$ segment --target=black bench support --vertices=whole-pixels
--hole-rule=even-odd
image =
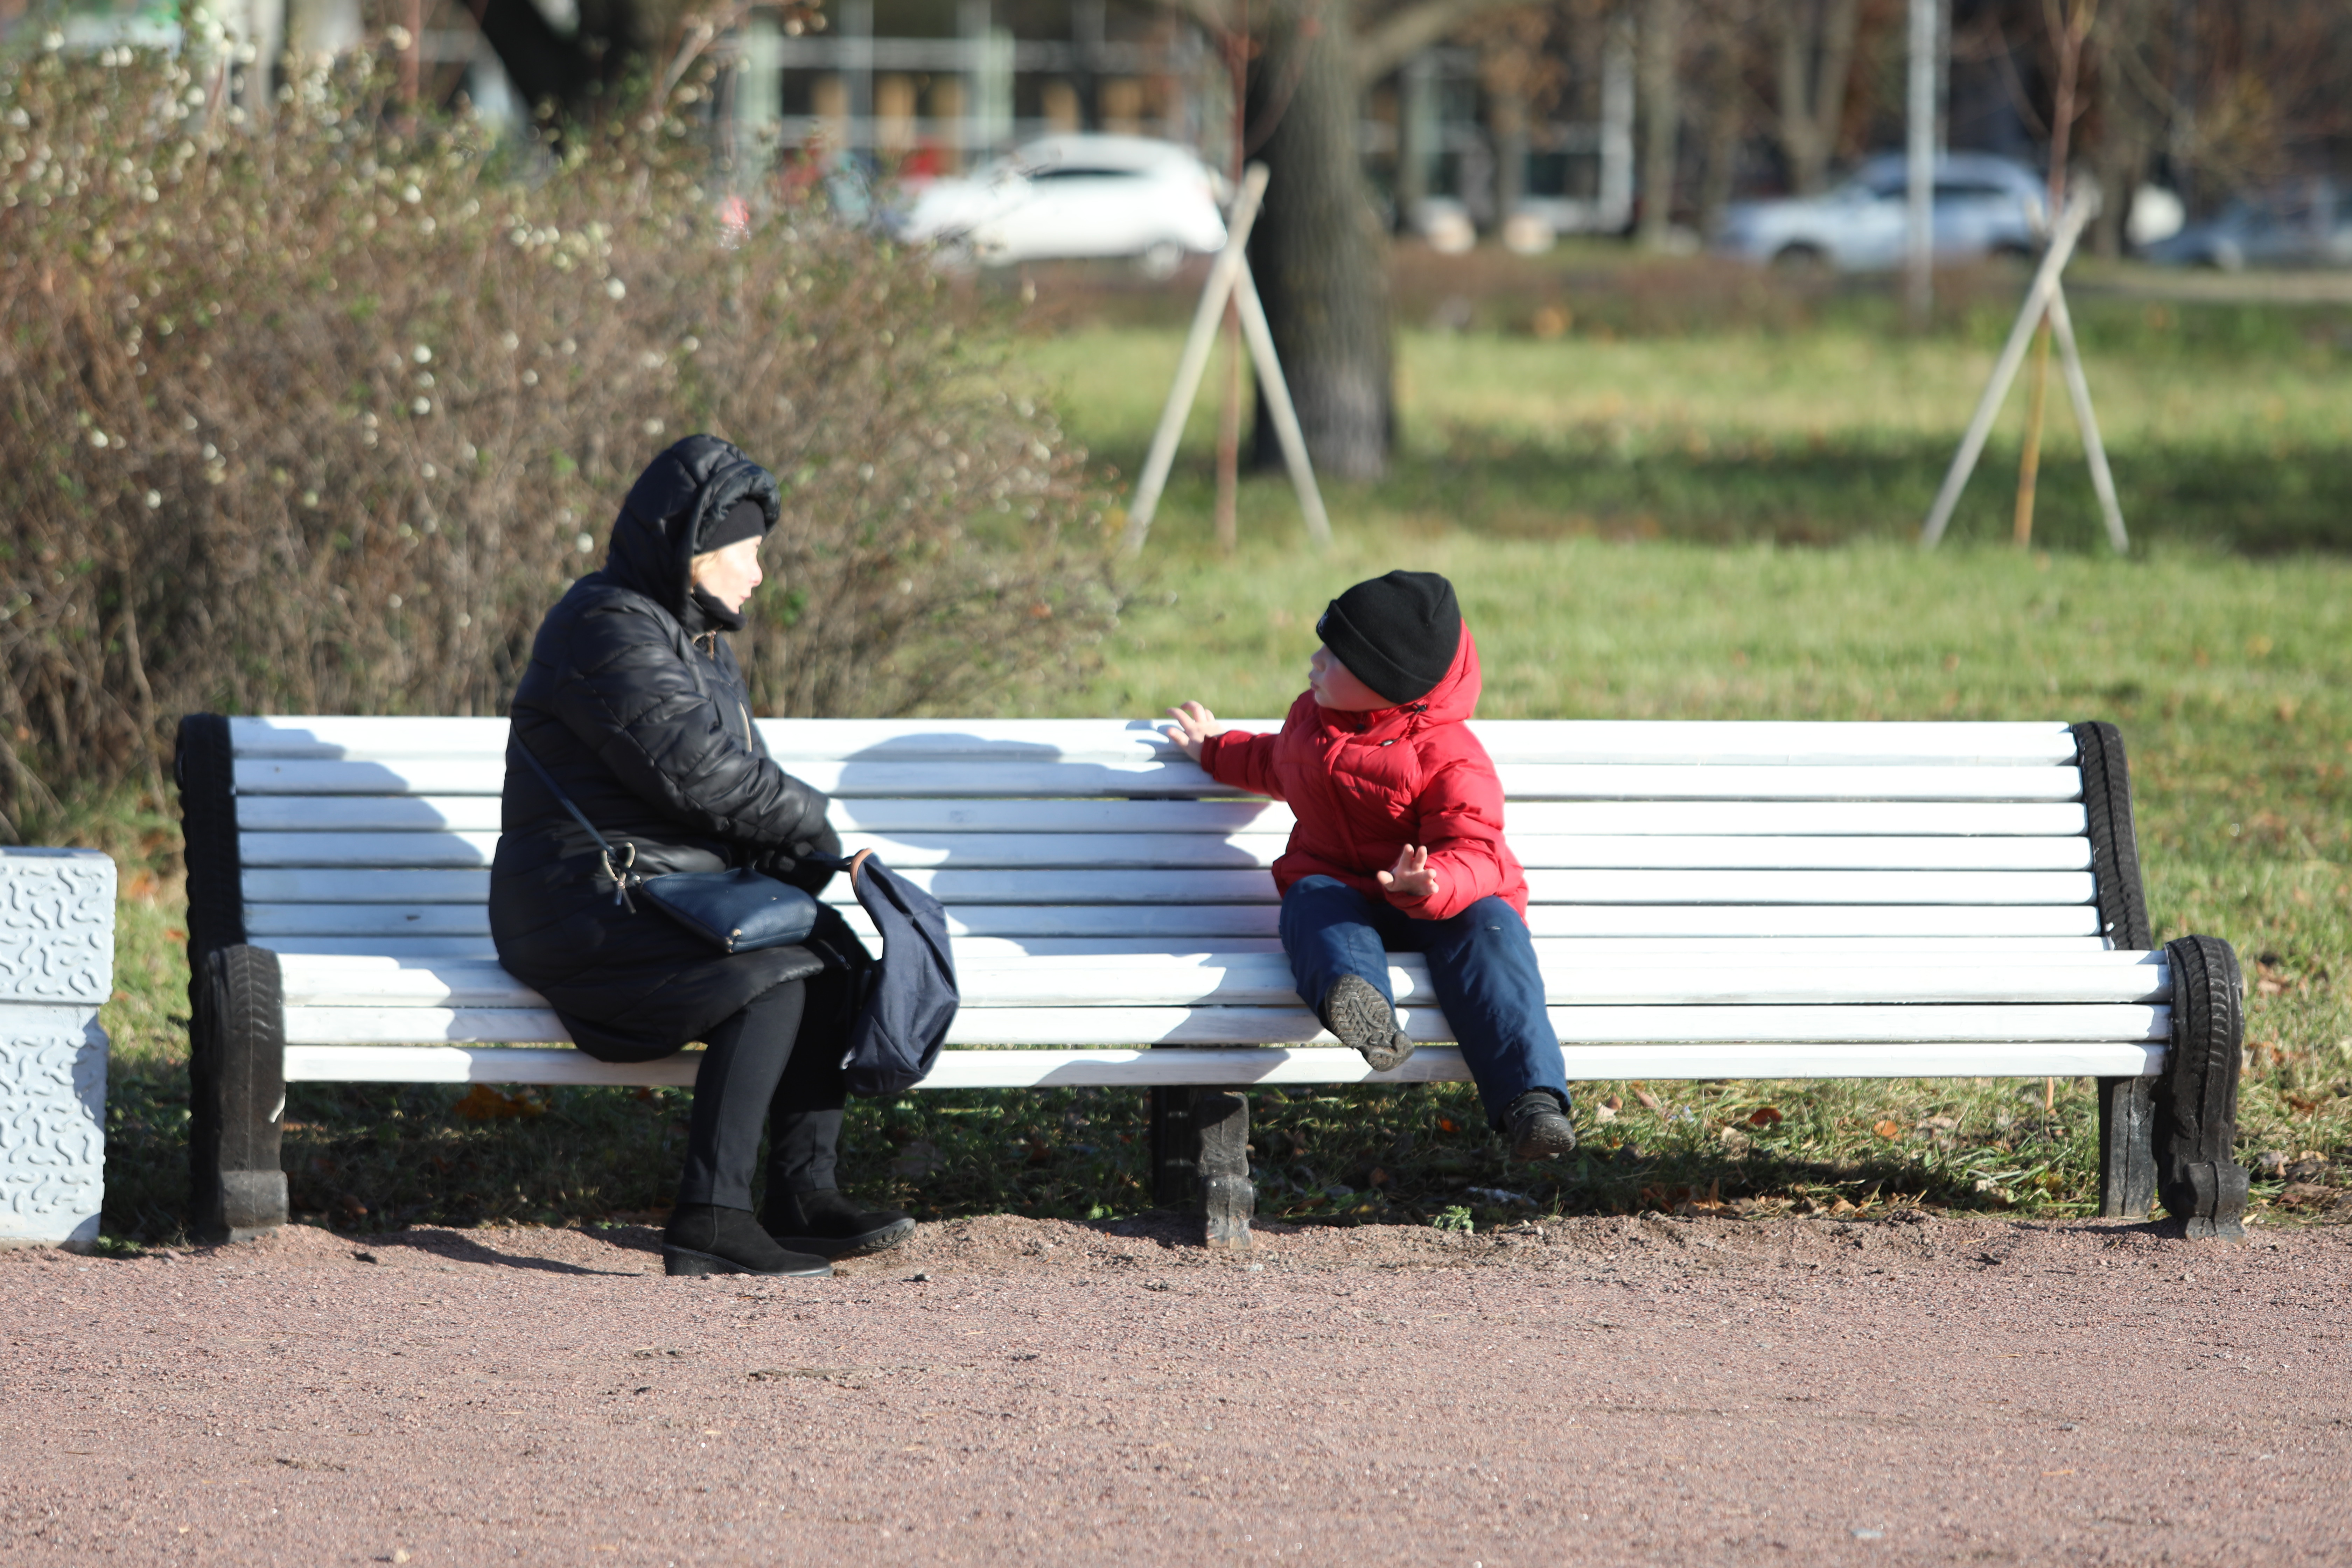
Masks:
[[[192,1229],[200,1240],[217,1243],[247,1240],[268,1235],[289,1220],[289,1193],[281,1162],[281,1134],[285,1100],[282,985],[277,956],[266,949],[239,944],[215,950],[207,958],[201,1026],[192,1028],[191,1088]]]
[[[2114,724],[2095,721],[2073,724],[2102,931],[2116,950],[2147,951],[2153,944],[2137,858],[2127,759],[2120,734]],[[2156,1193],[2152,1113],[2154,1079],[2109,1077],[2097,1079],[2100,1139],[2100,1213],[2104,1218],[2145,1218],[2151,1211]]]
[[[2111,1218],[2147,1218],[2156,1197],[2156,1166],[2153,1150],[2154,1088],[2158,1079],[2109,1077],[2097,1079],[2100,1150],[2100,1215]]]
[[[1200,1090],[1187,1086],[1154,1086],[1146,1091],[1151,1200],[1155,1207],[1176,1210],[1189,1209],[1198,1201],[1201,1142],[1193,1120],[1193,1102]]]
[[[1240,1250],[1252,1246],[1248,1224],[1254,1214],[1255,1193],[1250,1175],[1247,1103],[1243,1096],[1197,1087],[1162,1086],[1147,1091],[1153,1203],[1160,1208],[1177,1210],[1202,1209],[1206,1215],[1206,1244],[1214,1250]]]
[[[2243,979],[2231,947],[2216,938],[2189,936],[2165,944],[2172,979],[2172,1037],[2165,1070],[2157,1086],[2153,1121],[2155,1176],[2167,1212],[2182,1222],[2189,1239],[2242,1239],[2249,1175],[2232,1158],[2243,1019]]]
[[[183,809],[187,881],[191,1062],[191,1231],[203,1241],[222,1242],[263,1237],[288,1220],[287,1184],[279,1162],[284,1098],[281,985],[275,954],[244,944],[242,871],[236,809],[232,740],[226,717],[194,713],[181,721],[173,765]]]
[[[1253,1245],[1249,1227],[1255,1206],[1255,1194],[1250,1173],[1247,1101],[1242,1095],[1224,1092],[1199,1092],[1194,1101],[1193,1119],[1201,1144],[1200,1170],[1202,1200],[1206,1220],[1205,1245],[1213,1250],[1244,1250]]]

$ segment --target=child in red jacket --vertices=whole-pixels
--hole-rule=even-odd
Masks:
[[[1179,726],[1164,731],[1219,782],[1286,801],[1297,818],[1286,849],[1272,868],[1282,902],[1280,931],[1300,994],[1339,1040],[1360,1050],[1376,1072],[1401,1066],[1414,1045],[1397,1026],[1386,952],[1421,952],[1493,1124],[1522,1160],[1562,1154],[1575,1148],[1561,1051],[1548,1017],[1544,985],[1525,919],[1526,879],[1503,837],[1504,795],[1491,760],[1465,726],[1481,692],[1477,654],[1448,581],[1436,574],[1397,571],[1354,586],[1331,602],[1317,627],[1324,644],[1310,658],[1309,684],[1276,735],[1228,732],[1195,700],[1168,710]]]

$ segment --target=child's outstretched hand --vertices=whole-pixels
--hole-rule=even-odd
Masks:
[[[1203,742],[1208,738],[1223,732],[1225,727],[1217,723],[1213,713],[1198,701],[1189,700],[1165,710],[1178,721],[1177,726],[1164,729],[1161,732],[1182,750],[1188,758],[1197,763],[1201,758]]]
[[[1377,879],[1384,891],[1409,900],[1418,901],[1434,896],[1440,889],[1438,874],[1428,868],[1428,852],[1425,847],[1408,845],[1403,847],[1392,869],[1377,872]]]

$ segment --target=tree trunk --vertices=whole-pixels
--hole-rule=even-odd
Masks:
[[[1822,190],[1843,123],[1860,15],[1860,0],[1790,0],[1782,14],[1778,77],[1780,139],[1790,165],[1791,181],[1800,194],[1811,195]]]
[[[1718,237],[1735,184],[1740,149],[1749,126],[1742,54],[1753,17],[1744,5],[1718,5],[1701,14],[1706,20],[1706,58],[1699,81],[1704,100],[1705,170],[1696,198],[1698,232],[1710,242]]]
[[[1645,248],[1664,248],[1668,242],[1675,191],[1677,143],[1681,115],[1677,91],[1677,67],[1682,28],[1681,0],[1644,0],[1640,24],[1639,61],[1643,135],[1641,206],[1637,237]]]
[[[1377,479],[1385,474],[1393,429],[1391,345],[1384,250],[1365,185],[1357,143],[1360,96],[1349,8],[1328,0],[1291,0],[1269,8],[1267,48],[1252,68],[1247,131],[1271,174],[1265,205],[1248,243],[1251,264],[1310,455],[1320,472],[1345,479]],[[1281,462],[1265,399],[1257,399],[1252,461],[1262,469]]]
[[[2163,141],[2162,106],[2150,100],[2146,85],[2157,79],[2150,65],[2156,19],[2151,0],[2108,0],[2103,16],[2102,46],[2092,90],[2096,103],[2095,166],[2104,200],[2092,229],[2092,249],[2099,257],[2112,258],[2122,255],[2129,205]]]

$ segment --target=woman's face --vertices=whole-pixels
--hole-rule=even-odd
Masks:
[[[763,577],[757,557],[761,540],[754,536],[697,556],[692,563],[692,583],[731,611],[740,612]]]

